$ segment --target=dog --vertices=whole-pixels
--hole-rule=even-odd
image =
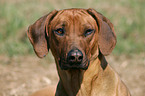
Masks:
[[[50,87],[40,90],[30,96],[89,96],[130,96],[130,93],[125,85],[121,80],[117,74],[110,66],[107,62],[104,56],[109,55],[115,47],[116,43],[116,36],[113,25],[107,18],[98,12],[93,9],[78,9],[76,8],[72,9],[67,9],[59,11],[55,10],[37,20],[34,24],[30,25],[28,29],[27,34],[31,43],[33,46],[34,50],[38,57],[42,58],[47,55],[50,48],[55,60],[58,73],[60,79],[58,83],[57,88],[53,87],[54,88]]]

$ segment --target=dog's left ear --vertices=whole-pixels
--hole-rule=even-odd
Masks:
[[[114,48],[116,44],[116,33],[115,35],[113,24],[108,20],[110,19],[108,19],[101,14],[96,11],[93,9],[87,9],[87,12],[96,20],[98,27],[99,32],[98,41],[99,48],[102,54],[105,55],[109,55],[112,51]]]
[[[31,43],[33,46],[34,50],[38,57],[42,58],[42,57],[46,56],[46,53],[47,55],[49,49],[48,34],[48,26],[50,22],[57,13],[58,11],[55,10],[53,11],[37,20],[34,24],[30,25],[28,29],[27,34]]]

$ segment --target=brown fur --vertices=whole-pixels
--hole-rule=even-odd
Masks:
[[[34,24],[30,26],[27,33],[30,40],[38,57],[43,57],[47,54],[49,49],[51,50],[53,55],[55,59],[58,72],[58,74],[60,78],[59,82],[57,86],[56,93],[54,93],[55,91],[50,88],[46,88],[37,92],[30,96],[87,96],[130,96],[130,93],[122,82],[119,77],[109,65],[106,61],[104,56],[110,54],[114,48],[116,44],[116,36],[114,30],[113,24],[105,17],[101,14],[97,12],[93,9],[65,9],[67,10],[63,10],[57,11],[55,10],[48,14],[42,17],[34,23]],[[87,68],[86,70],[78,69],[73,69],[63,70],[61,69],[62,65],[61,64],[67,64],[66,61],[67,55],[70,50],[75,48],[78,48],[82,53],[84,56],[84,61],[85,65]],[[63,27],[65,30],[65,36],[60,36],[53,32],[55,30]],[[95,29],[95,32],[87,36],[83,36],[86,29]],[[59,60],[63,60],[60,64]],[[88,62],[85,61],[90,61],[90,65]]]

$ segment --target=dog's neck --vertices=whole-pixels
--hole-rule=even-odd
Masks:
[[[92,86],[91,84],[92,80],[96,80],[98,78],[99,74],[99,72],[103,71],[103,69],[107,66],[106,64],[102,64],[102,62],[103,60],[101,59],[105,59],[103,55],[103,58],[101,55],[99,58],[99,55],[96,59],[91,61],[89,66],[86,72],[86,70],[62,70],[57,66],[60,79],[59,83],[61,84],[58,85],[58,89],[63,91],[64,94],[64,92],[69,96],[82,96],[84,95],[80,92],[83,90],[83,92],[87,92],[84,94],[89,94],[85,96],[89,96],[90,93],[91,95],[90,90],[92,89],[85,87],[88,86]]]

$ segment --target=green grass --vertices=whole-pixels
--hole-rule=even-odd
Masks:
[[[145,15],[144,17],[145,9],[145,1],[143,0],[61,0],[63,1],[57,0],[40,0],[42,1],[36,0],[24,0],[17,2],[19,1],[11,0],[5,0],[5,2],[0,1],[0,54],[3,55],[13,56],[18,55],[25,55],[34,53],[29,41],[26,35],[26,32],[29,25],[33,23],[39,18],[45,14],[46,14],[54,9],[59,9],[74,8],[93,8],[102,13],[108,18],[109,18],[114,25],[116,34],[117,34],[117,44],[113,52],[113,54],[124,54],[128,55],[133,54],[138,54],[144,52],[145,52],[145,37],[144,39],[145,33]]]

